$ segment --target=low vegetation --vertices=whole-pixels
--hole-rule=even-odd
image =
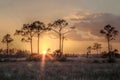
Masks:
[[[62,62],[58,62],[46,61],[46,64],[45,62],[44,67],[41,66],[43,66],[42,62],[14,62],[0,63],[0,79],[3,80],[120,80],[120,74],[119,76],[120,70],[120,65],[119,61],[116,63],[111,64],[109,63],[100,63],[101,60],[99,60],[98,59],[97,63],[96,65],[96,61],[94,61],[95,60],[90,58],[90,59],[83,57],[78,57],[77,60],[73,58],[72,59],[71,61]],[[98,61],[100,62],[98,64]]]

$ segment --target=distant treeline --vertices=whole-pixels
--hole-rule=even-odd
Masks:
[[[0,58],[8,58],[6,57],[13,58],[18,58],[26,57],[31,54],[30,53],[30,52],[26,50],[22,50],[14,49],[9,49],[9,54],[7,54],[7,49],[0,49]]]

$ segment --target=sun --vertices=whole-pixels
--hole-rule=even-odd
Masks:
[[[47,53],[47,52],[46,50],[41,53],[45,54]]]

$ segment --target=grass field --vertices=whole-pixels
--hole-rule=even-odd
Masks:
[[[43,66],[43,63],[41,62],[1,62],[0,65],[0,80],[120,80],[120,64],[119,62],[115,63],[95,63],[91,62],[91,59],[72,59],[65,62],[58,62],[46,61]]]

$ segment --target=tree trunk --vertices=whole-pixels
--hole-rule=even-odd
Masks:
[[[62,41],[61,36],[61,32],[59,35],[59,47],[61,53],[61,39]]]
[[[110,41],[108,37],[108,51],[109,59],[111,59],[111,54],[110,51],[111,53],[110,45]]]
[[[97,50],[97,56],[98,54],[98,48]]]
[[[62,42],[61,51],[63,53],[64,41],[64,35],[62,38]]]
[[[31,47],[31,54],[33,54],[32,43],[32,36],[30,41]]]
[[[39,46],[40,34],[38,34],[38,55],[39,53]]]
[[[9,50],[8,41],[7,44],[7,56],[9,54]]]
[[[88,59],[89,52],[87,52],[86,56]]]
[[[108,39],[108,52],[112,51],[110,49],[110,41]]]

